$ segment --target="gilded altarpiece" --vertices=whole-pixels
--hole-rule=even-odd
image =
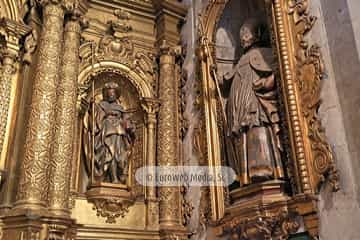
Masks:
[[[199,47],[198,51],[200,76],[202,85],[202,99],[204,130],[203,138],[207,144],[204,156],[210,166],[229,165],[229,157],[226,149],[229,148],[229,134],[227,127],[237,116],[228,114],[233,105],[232,99],[227,99],[223,89],[224,81],[228,76],[239,74],[241,81],[246,81],[247,75],[243,72],[247,62],[242,56],[249,56],[249,52],[257,51],[256,47],[238,48],[239,45],[245,46],[249,39],[264,49],[272,49],[272,53],[268,55],[273,59],[271,79],[275,79],[277,98],[273,98],[270,92],[254,92],[259,102],[264,103],[260,96],[264,93],[274,104],[275,100],[280,122],[281,161],[285,176],[276,176],[251,182],[242,175],[238,175],[237,184],[229,187],[210,187],[211,215],[208,220],[214,228],[215,235],[229,239],[286,239],[300,231],[304,231],[314,238],[318,237],[317,195],[323,183],[330,184],[336,192],[338,188],[338,176],[333,159],[331,149],[325,138],[324,132],[317,114],[320,103],[321,80],[324,70],[320,49],[316,44],[310,45],[305,36],[316,22],[316,17],[312,16],[308,9],[309,0],[283,1],[278,0],[250,1],[224,1],[210,1],[199,19]],[[248,60],[253,70],[259,74],[258,69],[262,68],[258,60],[266,62],[266,56],[255,55],[253,59]],[[245,26],[256,35],[267,34],[265,38],[259,37],[256,41],[248,37],[241,26]],[[249,163],[241,161],[242,169],[250,169]],[[245,158],[251,156],[249,152],[254,150],[248,148],[245,152]],[[241,102],[240,109],[246,108],[249,102]],[[259,142],[255,148],[266,152]],[[255,23],[261,25],[262,29],[253,27]],[[241,93],[237,93],[236,102],[241,98]],[[241,122],[244,129],[248,126],[246,122]],[[251,91],[255,91],[256,82]],[[260,119],[264,116],[260,111]],[[227,50],[226,46],[234,47]],[[237,145],[237,151],[242,145]],[[232,84],[237,81],[234,77]],[[271,76],[266,74],[261,77]],[[271,114],[275,111],[272,107]]]
[[[0,162],[1,212],[1,239],[67,239],[187,239],[192,234],[186,231],[186,218],[191,216],[193,209],[182,199],[185,193],[181,187],[162,187],[142,186],[134,180],[135,171],[143,166],[174,166],[182,164],[181,133],[186,124],[182,117],[181,107],[185,100],[181,95],[182,80],[181,67],[184,52],[180,45],[180,28],[186,13],[186,7],[177,1],[167,0],[102,1],[98,0],[36,0],[30,1],[0,1],[3,18],[0,23],[1,45],[1,79],[0,98],[3,103],[0,113]],[[226,70],[223,65],[235,66],[242,53],[235,54],[230,63],[217,54],[217,48],[220,44],[216,36],[224,16],[232,4],[251,9],[235,26],[245,22],[245,18],[262,18],[268,30],[266,47],[271,48],[275,64],[271,71],[276,83],[278,108],[280,112],[283,176],[265,181],[240,184],[234,187],[212,186],[203,188],[199,215],[201,224],[206,225],[220,238],[237,239],[286,239],[294,233],[304,231],[314,238],[318,236],[317,195],[323,183],[331,184],[337,190],[338,178],[330,148],[326,141],[317,113],[320,102],[320,86],[324,70],[319,47],[308,43],[305,37],[317,20],[308,11],[308,0],[283,0],[243,1],[211,0],[203,11],[198,22],[197,80],[198,94],[195,106],[201,110],[201,117],[194,134],[194,146],[201,165],[208,166],[228,165],[226,137],[227,124],[224,100],[218,81]],[[96,182],[92,176],[94,168],[85,157],[84,134],[91,104],[100,104],[104,99],[104,88],[113,84],[119,93],[116,100],[121,109],[130,115],[135,136],[128,162],[128,177],[120,183]],[[237,34],[232,43],[240,45]]]

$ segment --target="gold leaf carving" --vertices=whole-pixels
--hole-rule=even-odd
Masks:
[[[302,110],[306,123],[309,151],[311,151],[311,166],[313,177],[313,190],[317,192],[322,184],[327,178],[335,191],[339,190],[338,175],[334,162],[332,150],[326,140],[325,133],[318,116],[318,112],[321,102],[320,96],[321,86],[321,82],[324,72],[324,67],[320,47],[316,44],[309,47],[308,43],[305,39],[306,34],[311,30],[317,18],[310,15],[308,9],[308,0],[297,0],[295,1],[290,1],[290,5],[289,14],[293,15],[296,30],[297,50],[296,54],[297,66],[298,86],[300,93]]]
[[[121,217],[123,218],[129,211],[129,207],[133,204],[133,201],[127,201],[116,199],[97,199],[95,200],[94,201],[94,205],[93,209],[97,211],[97,216],[100,216],[106,218],[106,223],[116,223],[116,218]]]

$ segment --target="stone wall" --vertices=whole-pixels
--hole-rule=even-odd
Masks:
[[[358,110],[360,106],[360,65],[357,45],[360,41],[360,33],[354,34],[354,27],[360,27],[360,24],[352,21],[346,0],[333,1],[317,0],[311,0],[311,13],[319,18],[309,37],[311,41],[321,46],[326,69],[326,75],[322,84],[322,98],[323,102],[320,109],[320,116],[326,131],[326,134],[335,154],[335,161],[340,174],[340,191],[334,194],[325,186],[320,195],[319,207],[320,211],[320,233],[321,239],[331,240],[344,239],[351,240],[360,239],[360,231],[352,226],[360,225],[359,184],[360,170],[359,165],[360,129],[358,124],[360,120],[360,114]],[[359,6],[358,1],[351,1]]]
[[[199,165],[199,160],[196,155],[193,144],[194,130],[198,125],[200,111],[195,106],[196,97],[198,85],[198,80],[196,74],[196,58],[195,53],[197,38],[198,15],[201,11],[203,7],[207,5],[207,0],[185,0],[182,2],[188,6],[188,13],[185,24],[182,29],[181,35],[183,47],[186,49],[186,54],[183,65],[183,85],[181,90],[182,92],[182,102],[184,102],[183,109],[183,116],[186,123],[185,125],[186,130],[183,141],[183,146],[182,148],[184,165]],[[200,187],[189,187],[185,196],[185,199],[190,203],[193,208],[191,219],[188,219],[188,230],[193,233],[192,238],[194,240],[206,240],[206,228],[200,224],[200,209],[201,191]]]

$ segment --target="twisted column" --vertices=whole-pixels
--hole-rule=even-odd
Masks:
[[[27,128],[24,159],[20,171],[20,179],[17,194],[17,200],[15,204],[15,208],[37,209],[41,210],[46,207],[47,197],[49,186],[50,148],[53,142],[55,116],[56,96],[56,90],[60,72],[63,37],[64,9],[58,1],[43,1],[43,28],[41,34],[39,48],[39,57],[33,85],[32,101],[30,111],[30,115]]]
[[[69,208],[71,164],[73,153],[73,143],[75,127],[76,115],[77,87],[77,80],[80,60],[79,58],[80,36],[81,27],[78,17],[74,16],[66,22],[64,33],[64,53],[62,61],[61,77],[57,89],[57,97],[56,116],[54,144],[51,160],[51,170],[49,196],[49,208],[52,214],[70,216]]]

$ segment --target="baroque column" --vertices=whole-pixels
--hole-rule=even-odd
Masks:
[[[145,98],[142,103],[142,106],[146,114],[145,119],[147,130],[147,161],[146,166],[151,167],[156,167],[156,131],[157,118],[156,116],[159,110],[160,103],[157,99]],[[156,196],[156,188],[153,183],[146,187],[147,218],[146,216],[147,228],[152,228],[158,226],[159,214],[159,207],[158,200]],[[151,175],[155,176],[155,171],[153,171]]]
[[[4,186],[4,190],[2,198],[2,204],[1,208],[8,209],[10,206],[10,197],[11,187],[13,183],[15,161],[9,162],[8,151],[8,147],[13,139],[14,135],[14,124],[16,120],[16,116],[14,106],[18,105],[18,99],[16,96],[18,85],[17,75],[18,75],[19,54],[21,46],[20,41],[22,39],[32,30],[27,26],[9,19],[2,19],[0,23],[0,31],[4,36],[4,46],[2,46],[0,53],[1,55],[2,69],[0,77],[0,153],[0,186],[2,183],[2,175],[5,174],[5,168],[6,170],[6,186]]]
[[[56,94],[60,71],[63,40],[63,28],[65,8],[61,1],[55,0],[47,0],[45,1],[39,1],[43,8],[43,22],[38,51],[38,62],[35,71],[29,118],[27,125],[24,150],[24,158],[21,164],[19,180],[15,205],[13,209],[3,218],[3,239],[33,239],[35,240],[44,239],[46,231],[42,231],[44,227],[44,217],[48,217],[47,204],[47,198],[49,187],[49,176],[51,147],[53,143],[56,102]]]
[[[0,78],[0,104],[1,102],[0,111],[0,176],[1,178],[1,173],[5,168],[5,160],[7,152],[8,139],[9,131],[11,126],[8,124],[12,114],[11,107],[11,98],[12,98],[11,94],[17,84],[13,84],[13,80],[16,73],[17,68],[16,64],[19,59],[20,44],[19,41],[31,30],[27,27],[12,20],[6,19],[2,19],[0,23],[0,31],[4,38],[4,43],[1,49],[1,58],[2,66]]]
[[[177,166],[179,163],[179,126],[178,99],[179,99],[178,84],[176,77],[176,66],[175,64],[176,52],[174,48],[170,48],[164,41],[160,49],[160,68],[159,91],[159,96],[161,103],[161,107],[159,112],[158,135],[158,142],[157,146],[158,156],[158,166]],[[160,213],[159,219],[160,227],[164,240],[175,234],[180,236],[183,229],[181,221],[181,201],[180,186],[176,186],[172,187],[160,187],[158,191],[160,201],[159,205]]]
[[[49,210],[54,214],[69,217],[69,204],[71,164],[73,153],[73,149],[74,129],[76,118],[77,84],[77,80],[79,69],[79,61],[80,33],[81,29],[79,17],[74,14],[65,24],[64,37],[64,53],[62,63],[61,77],[59,81],[57,92],[56,120],[55,129],[54,147],[51,159],[51,171],[49,195]]]
[[[56,90],[60,72],[63,37],[64,7],[58,1],[52,0],[50,1],[41,1],[43,4],[43,27],[40,40],[39,49],[39,57],[33,85],[32,101],[30,111],[30,115],[27,128],[24,159],[20,171],[20,180],[17,193],[17,200],[15,204],[15,209],[26,209],[43,210],[46,206],[47,198],[50,161],[50,148],[53,142],[53,125],[55,121]]]

